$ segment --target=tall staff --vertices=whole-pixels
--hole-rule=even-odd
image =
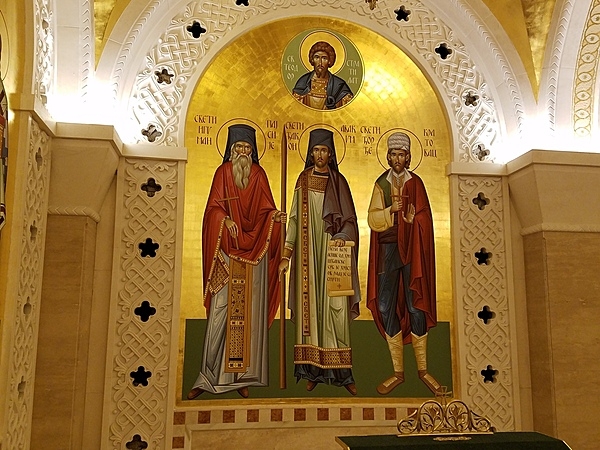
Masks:
[[[286,381],[286,331],[285,327],[286,311],[285,282],[285,273],[282,273],[280,283],[280,296],[281,300],[280,305],[280,388],[284,390],[287,386]],[[284,124],[281,142],[281,211],[285,213],[287,209],[286,205],[287,173],[287,139],[286,124]],[[283,257],[285,248],[286,230],[285,222],[281,222],[281,257]]]

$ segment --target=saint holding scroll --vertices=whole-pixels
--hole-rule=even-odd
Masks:
[[[325,129],[313,129],[310,134],[308,151],[305,168],[297,180],[288,223],[288,228],[283,257],[279,266],[280,273],[286,272],[291,264],[290,275],[289,304],[296,327],[296,343],[294,349],[295,375],[298,380],[307,379],[307,390],[312,391],[319,382],[345,387],[352,395],[356,395],[355,382],[352,373],[352,361],[350,341],[350,321],[359,315],[360,294],[357,267],[358,241],[359,235],[355,210],[351,193],[347,181],[338,170],[333,133]],[[349,240],[357,244],[350,247],[350,269],[353,293],[329,293],[327,287],[327,254],[330,246],[344,247]]]

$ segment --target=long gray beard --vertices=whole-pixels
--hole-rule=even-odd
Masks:
[[[252,161],[251,157],[233,152],[232,157],[233,171],[234,181],[237,187],[241,189],[245,189],[248,185],[250,172],[252,165]]]

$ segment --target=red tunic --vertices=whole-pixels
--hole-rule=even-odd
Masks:
[[[268,258],[269,300],[268,317],[270,326],[274,318],[280,303],[280,287],[277,268],[280,260],[280,238],[281,228],[280,223],[274,221],[274,216],[277,211],[265,171],[257,164],[252,165],[248,186],[244,189],[239,189],[234,182],[231,162],[226,162],[216,169],[203,218],[202,249],[204,296],[205,310],[210,311],[211,294],[209,288],[209,282],[219,250],[223,250],[229,257],[254,265],[258,264],[263,257]],[[228,215],[238,225],[237,246],[224,224],[225,219]],[[227,201],[222,200],[228,198],[238,197]]]
[[[406,182],[403,188],[402,195],[409,198],[403,198],[404,211],[410,203],[415,206],[415,216],[412,224],[405,223],[400,213],[398,220],[398,246],[402,263],[411,265],[410,288],[413,293],[413,306],[425,313],[427,330],[437,325],[436,294],[435,258],[433,222],[430,206],[426,191],[421,178],[411,172],[411,179]],[[367,288],[367,306],[371,311],[375,322],[381,334],[385,337],[385,333],[381,317],[377,305],[378,280],[377,273],[377,264],[379,256],[378,232],[371,231]],[[396,312],[400,320],[404,343],[411,343],[411,327],[408,309],[404,297],[402,278],[398,287]]]

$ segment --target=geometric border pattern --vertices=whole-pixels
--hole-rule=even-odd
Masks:
[[[7,403],[7,433],[4,448],[9,449],[29,448],[31,430],[38,334],[46,231],[48,198],[50,174],[50,138],[27,113],[21,113],[22,126],[28,126],[29,143],[26,154],[26,177],[21,177],[24,203],[21,207],[23,214],[20,226],[12,231],[20,243],[19,251],[15,252],[20,257],[13,324],[3,324],[3,327],[12,326],[12,341],[4,343],[12,347],[9,357]]]
[[[390,404],[386,406],[365,404],[360,406],[352,405],[341,406],[313,405],[298,404],[294,406],[289,405],[236,407],[228,406],[217,408],[207,408],[176,410],[173,415],[173,430],[172,449],[176,450],[190,447],[191,431],[241,429],[278,428],[321,427],[325,426],[348,427],[389,427],[391,433],[395,432],[395,428],[397,421],[415,412],[417,407],[404,405],[398,406]]]
[[[169,380],[177,376],[171,372],[172,362],[171,346],[173,334],[177,332],[173,326],[177,243],[181,238],[177,233],[177,225],[183,201],[180,191],[183,164],[177,161],[141,160],[122,158],[118,169],[115,244],[111,298],[111,314],[107,355],[103,442],[110,442],[111,448],[122,450],[127,442],[137,435],[153,449],[165,449],[170,420]],[[145,301],[157,311],[144,322],[135,312]],[[151,196],[140,188],[152,178],[163,188]],[[139,370],[151,373],[146,383],[139,383],[132,374]],[[141,251],[145,242],[151,242],[151,251]]]
[[[594,119],[594,89],[596,88],[598,69],[598,54],[600,47],[600,0],[594,0],[588,13],[585,27],[583,32],[578,55],[575,76],[575,82],[573,100],[573,123],[575,135],[579,137],[586,137],[590,135],[592,131],[592,126]]]
[[[515,414],[519,414],[518,397],[514,392],[519,387],[512,381],[518,379],[515,357],[511,338],[514,326],[509,300],[506,238],[505,233],[507,220],[504,203],[505,191],[503,178],[487,176],[459,176],[452,176],[457,201],[454,206],[453,227],[455,237],[453,243],[457,250],[455,256],[455,294],[457,320],[462,326],[458,335],[459,355],[459,366],[465,368],[462,372],[462,398],[479,413],[487,417],[498,431],[513,431],[516,426]],[[495,314],[491,320],[485,322],[477,315],[486,306]],[[482,210],[473,202],[481,193],[490,201]],[[492,381],[486,380],[481,372],[489,368],[497,372]],[[483,250],[490,255],[487,263],[481,263],[475,255]]]
[[[162,134],[153,144],[179,146],[185,112],[181,109],[194,86],[190,83],[206,55],[215,43],[228,38],[237,27],[257,25],[282,16],[282,10],[287,10],[288,16],[305,14],[307,6],[326,8],[323,13],[346,19],[366,21],[370,28],[387,34],[392,30],[394,42],[409,52],[423,66],[451,107],[450,121],[458,127],[458,146],[454,160],[477,161],[472,151],[480,144],[488,150],[500,141],[501,133],[494,100],[484,76],[454,32],[430,9],[418,1],[404,1],[411,9],[411,21],[398,23],[393,10],[397,5],[388,6],[378,5],[378,14],[373,14],[366,5],[357,5],[356,1],[342,0],[297,0],[257,0],[247,7],[239,6],[228,0],[190,3],[171,19],[166,29],[146,55],[143,66],[139,68],[132,90],[125,95],[129,100],[128,120],[132,121],[132,128],[141,130],[149,125],[155,125]],[[156,5],[152,2],[143,13],[122,47],[111,79],[114,95],[118,95],[125,64],[143,24],[147,23]],[[202,24],[208,31],[197,39],[192,37],[185,27],[195,20]],[[165,68],[175,75],[171,84],[157,83],[154,73]],[[442,43],[446,43],[453,53],[448,59],[441,59],[434,50]],[[465,107],[463,97],[469,92],[477,94],[480,99],[476,106]],[[511,83],[511,93],[514,107],[522,104]],[[522,122],[523,109],[517,107],[515,111],[519,124]],[[145,141],[139,132],[130,138],[139,143]],[[499,53],[486,35],[486,39],[498,59]]]

